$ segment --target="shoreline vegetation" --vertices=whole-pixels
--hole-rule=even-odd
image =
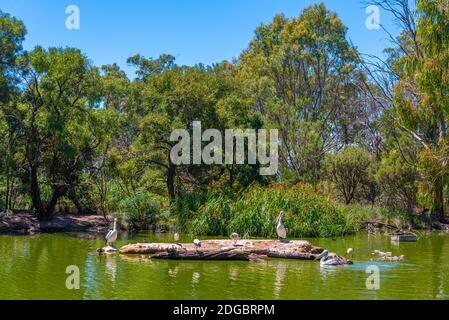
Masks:
[[[449,11],[446,0],[417,0],[415,7],[407,0],[375,0],[397,18],[400,34],[385,51],[386,59],[364,56],[347,38],[347,28],[336,13],[319,4],[308,7],[291,19],[279,13],[271,22],[258,26],[246,49],[233,61],[224,61],[211,65],[181,66],[171,54],[149,59],[137,53],[126,62],[136,70],[133,80],[116,64],[94,66],[81,49],[37,46],[27,52],[22,45],[28,30],[21,21],[0,10],[0,209],[6,215],[0,218],[0,232],[33,233],[72,230],[103,230],[105,224],[96,217],[117,218],[124,229],[135,231],[156,229],[197,235],[224,236],[237,232],[243,237],[275,237],[275,218],[282,211],[286,212],[285,222],[290,237],[335,237],[358,232],[365,226],[371,230],[392,225],[399,230],[426,229],[447,229],[449,196],[449,76]],[[222,133],[229,129],[278,130],[279,167],[274,176],[260,176],[261,164],[189,164],[175,165],[170,153],[177,144],[169,139],[174,131],[194,132],[193,124]],[[214,150],[209,152],[218,157],[227,150]],[[201,151],[209,144],[199,141]],[[24,208],[33,214],[16,213]]]
[[[184,200],[179,202],[176,207],[165,210],[160,208],[157,215],[150,218],[155,224],[134,220],[135,226],[140,225],[140,228],[134,228],[121,216],[121,229],[136,232],[140,231],[167,232],[179,232],[199,236],[227,236],[236,231],[244,238],[264,238],[275,239],[275,221],[280,211],[286,212],[285,223],[290,238],[336,237],[354,234],[361,231],[376,232],[408,232],[414,230],[440,230],[449,232],[449,225],[438,222],[429,215],[416,213],[412,215],[402,212],[392,212],[387,209],[362,204],[346,205],[333,201],[328,197],[319,194],[311,187],[301,183],[293,185],[283,183],[269,186],[254,185],[241,193],[224,193],[215,189],[203,196],[186,194]],[[22,212],[3,217],[0,221],[0,234],[32,235],[42,233],[70,233],[77,232],[103,235],[111,226],[112,216],[107,219],[103,215],[91,214],[83,215],[78,214],[58,213],[50,222],[40,222],[35,214],[28,212]],[[173,212],[167,216],[167,212]]]

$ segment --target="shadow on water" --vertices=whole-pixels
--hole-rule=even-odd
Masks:
[[[336,239],[308,239],[314,244],[343,255],[347,248],[354,248],[354,265],[341,267],[322,267],[316,262],[291,260],[268,260],[262,263],[252,263],[236,261],[154,261],[145,256],[98,256],[94,250],[103,244],[101,240],[69,235],[42,235],[30,237],[0,236],[0,299],[189,299],[449,299],[449,236],[431,232],[415,243],[394,244],[387,237],[362,234]],[[65,268],[70,265],[78,266],[81,274],[81,290],[67,290]],[[141,234],[129,240],[122,238],[116,245],[120,246],[132,242],[170,242],[172,235]],[[404,262],[396,263],[373,261],[372,253],[375,249],[407,256]],[[370,290],[366,289],[367,268],[374,265],[380,270],[380,290]],[[191,237],[184,237],[181,241],[192,241]]]

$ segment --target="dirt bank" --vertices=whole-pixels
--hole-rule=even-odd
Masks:
[[[11,216],[6,216],[0,219],[0,234],[15,235],[30,235],[42,233],[58,233],[75,232],[98,233],[105,233],[109,227],[109,223],[100,215],[78,215],[65,213],[63,214],[55,214],[54,219],[49,222],[41,222],[31,213],[18,213]]]

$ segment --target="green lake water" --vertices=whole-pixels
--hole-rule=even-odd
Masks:
[[[364,234],[336,239],[308,239],[315,245],[343,254],[349,246],[355,249],[353,266],[321,268],[318,262],[291,260],[269,260],[263,263],[224,261],[213,262],[207,261],[153,261],[146,257],[98,256],[95,251],[103,243],[98,240],[87,240],[74,236],[63,235],[15,236],[0,236],[0,299],[154,299],[158,300],[177,299],[303,299],[311,300],[322,299],[449,299],[449,234],[430,233],[422,235],[417,243],[406,243],[394,244],[385,236],[369,236]],[[372,262],[370,253],[376,249],[391,252],[395,255],[406,255],[406,260],[400,263]],[[66,268],[71,265],[78,266],[81,274],[81,286],[79,290],[67,290],[66,285]],[[132,242],[147,241],[169,242],[173,236],[145,234],[129,239],[122,239],[115,244],[119,246]],[[370,290],[366,289],[367,268],[372,265],[378,266],[380,273],[380,290]],[[182,241],[192,241],[185,237]]]

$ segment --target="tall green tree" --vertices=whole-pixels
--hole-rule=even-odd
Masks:
[[[448,151],[449,138],[448,133],[449,99],[449,32],[449,9],[446,0],[417,0],[419,17],[417,25],[416,40],[419,49],[412,55],[403,55],[397,62],[400,72],[400,77],[396,87],[394,103],[395,107],[395,123],[398,128],[412,137],[421,147],[419,167],[425,189],[431,196],[433,200],[433,210],[443,221],[445,216],[445,202],[444,191],[449,182]]]
[[[92,158],[92,152],[100,144],[101,136],[97,134],[96,122],[94,109],[98,100],[98,85],[101,81],[97,68],[91,67],[87,59],[79,50],[69,49],[51,48],[47,50],[38,47],[21,59],[23,83],[23,89],[18,103],[6,111],[6,116],[15,120],[15,126],[10,129],[20,130],[22,153],[26,164],[24,168],[25,172],[24,181],[28,187],[29,193],[40,220],[50,220],[58,199],[67,195],[76,203],[78,194],[74,191],[79,186],[81,175],[86,165]],[[43,190],[47,190],[48,196],[43,197]]]
[[[23,54],[22,43],[26,34],[26,29],[23,23],[0,10],[0,149],[2,152],[2,156],[0,160],[0,174],[4,177],[5,189],[5,197],[1,199],[0,203],[3,203],[7,210],[13,209],[14,195],[18,189],[20,189],[18,180],[21,164],[21,157],[16,157],[18,133],[16,129],[16,123],[15,119],[6,116],[6,110],[15,104],[16,99],[18,92],[17,86],[19,82],[17,75],[17,71],[18,67],[17,62],[18,57]]]
[[[293,171],[310,182],[317,182],[326,151],[337,147],[340,141],[347,145],[350,141],[349,129],[350,123],[342,115],[347,115],[357,94],[357,85],[354,84],[361,75],[358,70],[358,54],[346,38],[347,29],[337,15],[326,8],[323,3],[305,9],[297,18],[289,19],[281,15],[276,16],[272,23],[257,28],[255,37],[240,58],[240,73],[246,84],[248,92],[253,98],[255,110],[263,113],[265,126],[278,129],[281,141],[280,155],[284,169]],[[307,146],[311,153],[302,153],[302,147]],[[300,127],[308,128],[301,132]]]

